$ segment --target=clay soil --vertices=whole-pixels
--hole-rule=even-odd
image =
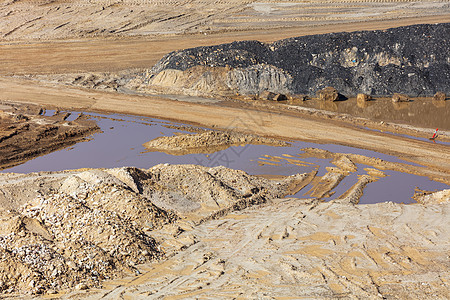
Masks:
[[[446,1],[315,1],[306,3],[302,1],[255,3],[251,1],[214,2],[196,1],[161,1],[145,6],[135,2],[89,4],[85,1],[7,1],[0,5],[0,91],[2,126],[0,141],[11,139],[18,148],[3,155],[21,154],[4,161],[2,167],[78,142],[97,128],[83,120],[66,122],[62,113],[47,118],[39,114],[39,108],[66,110],[123,113],[154,117],[286,141],[297,140],[345,145],[393,155],[413,164],[385,165],[380,160],[348,154],[313,153],[336,158],[338,168],[329,169],[329,174],[312,182],[320,187],[311,192],[326,195],[353,163],[368,162],[377,169],[362,178],[340,199],[325,203],[317,200],[284,198],[290,191],[299,189],[311,182],[315,174],[301,174],[270,180],[223,168],[160,165],[146,171],[130,168],[106,170],[85,170],[30,174],[0,174],[0,291],[4,299],[32,294],[46,293],[45,297],[78,299],[179,298],[349,298],[379,299],[386,298],[449,298],[448,240],[450,235],[448,190],[437,195],[438,200],[414,205],[385,203],[358,206],[353,203],[365,185],[388,169],[426,176],[450,185],[450,148],[438,141],[448,141],[450,134],[444,131],[436,143],[390,134],[385,131],[424,137],[430,136],[435,129],[395,125],[382,119],[372,120],[308,109],[242,100],[211,101],[209,105],[154,96],[141,96],[62,85],[56,82],[41,82],[23,77],[49,74],[113,72],[129,69],[148,69],[166,53],[178,49],[250,39],[265,41],[316,33],[377,29],[420,23],[448,22],[450,14]],[[17,105],[18,113],[9,115],[11,105]]]
[[[450,149],[445,144],[433,143],[400,136],[396,136],[382,132],[366,130],[353,125],[362,125],[359,121],[347,116],[332,115],[321,113],[305,113],[295,110],[278,109],[272,105],[243,106],[239,103],[233,102],[216,105],[209,105],[187,102],[170,100],[161,97],[129,95],[63,86],[49,83],[45,84],[23,79],[8,78],[0,80],[0,90],[3,97],[17,101],[31,101],[37,104],[63,108],[67,110],[84,111],[98,111],[141,115],[184,122],[214,128],[230,129],[266,137],[275,137],[286,140],[299,140],[323,143],[332,143],[366,149],[400,157],[404,160],[426,166],[424,169],[425,175],[445,183],[450,183]],[[363,124],[384,130],[396,130],[395,126],[365,120]],[[429,129],[424,132],[431,135],[434,130]],[[407,130],[411,134],[417,134],[416,130]],[[442,138],[446,138],[446,131]]]
[[[71,114],[56,112],[52,115],[46,116],[44,109],[36,105],[6,102],[0,105],[0,170],[12,167],[34,158],[38,156],[43,155],[68,147],[84,140],[94,133],[100,131],[95,122],[89,120],[82,116],[77,117],[75,121],[65,121]]]

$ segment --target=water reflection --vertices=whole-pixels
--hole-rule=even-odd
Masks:
[[[411,125],[419,127],[430,128],[439,128],[442,130],[450,130],[450,111],[448,108],[450,101],[437,101],[430,98],[414,98],[414,100],[409,102],[401,102],[393,103],[390,98],[377,98],[370,101],[359,101],[354,97],[344,101],[329,102],[316,100],[298,101],[288,104],[299,106],[324,110],[341,113],[349,114],[356,117],[361,117],[377,121],[384,121]]]
[[[103,132],[95,134],[90,141],[79,143],[68,149],[58,151],[36,158],[18,166],[1,171],[23,173],[46,171],[57,171],[84,168],[107,168],[127,166],[133,166],[141,168],[149,168],[159,163],[182,164],[196,164],[208,167],[225,166],[234,169],[239,169],[255,175],[263,174],[280,175],[286,176],[298,173],[317,171],[317,176],[322,176],[327,172],[326,167],[332,166],[331,160],[302,154],[302,148],[312,147],[326,150],[337,153],[351,153],[374,157],[393,162],[405,162],[395,157],[368,150],[330,144],[318,144],[303,142],[295,142],[289,147],[278,147],[259,145],[234,146],[211,154],[190,154],[179,156],[175,156],[159,152],[148,152],[141,144],[161,136],[170,136],[184,131],[183,125],[151,118],[121,115],[88,114],[97,121]],[[449,188],[444,184],[431,181],[428,178],[391,171],[387,171],[388,176],[368,185],[360,203],[371,203],[387,201],[394,201],[408,203],[412,202],[411,196],[416,186],[424,190],[431,190]],[[357,176],[365,173],[366,165],[358,165],[358,171],[350,174],[334,189],[337,197],[357,181]],[[295,196],[304,197],[303,193],[308,190],[308,186]],[[270,161],[269,157],[276,157],[277,161]]]

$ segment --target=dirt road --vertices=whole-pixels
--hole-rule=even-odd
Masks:
[[[254,30],[214,33],[206,35],[202,34],[196,34],[160,37],[156,36],[140,37],[131,37],[116,39],[90,39],[20,43],[16,42],[0,44],[0,75],[42,74],[88,72],[105,72],[116,71],[131,68],[150,68],[167,53],[176,50],[200,46],[213,45],[241,40],[258,40],[264,42],[272,42],[280,39],[305,35],[344,31],[373,30],[424,23],[449,22],[450,14],[445,15],[405,18],[390,20],[366,21],[338,24],[307,27],[306,26],[277,29]]]
[[[236,107],[227,107],[174,101],[156,97],[147,97],[95,91],[79,89],[65,86],[55,86],[39,84],[29,80],[11,79],[1,78],[0,83],[0,100],[10,100],[35,103],[41,105],[48,105],[72,110],[99,111],[140,115],[175,120],[210,127],[216,127],[237,130],[269,137],[337,144],[372,150],[400,157],[408,161],[430,167],[422,170],[424,175],[433,177],[440,181],[450,183],[450,150],[447,146],[355,128],[338,122],[309,118],[303,115],[288,115],[255,110],[244,109]]]
[[[161,298],[173,299],[198,297],[223,298],[305,297],[310,298],[448,298],[450,280],[448,270],[449,204],[409,205],[386,203],[356,206],[341,200],[324,203],[311,199],[280,199],[280,184],[256,177],[252,179],[261,185],[249,186],[249,176],[241,172],[195,166],[173,166],[165,164],[154,167],[155,174],[132,168],[20,175],[3,173],[0,182],[3,191],[0,221],[0,292],[8,294],[19,291],[46,292],[45,298],[58,297],[74,299]],[[300,112],[211,100],[208,105],[153,96],[141,96],[85,89],[10,76],[115,71],[136,68],[149,68],[168,52],[179,49],[253,39],[269,42],[289,37],[340,31],[370,30],[422,23],[450,22],[449,4],[444,1],[373,0],[353,1],[268,1],[261,3],[244,0],[218,1],[190,0],[125,0],[115,4],[110,1],[8,1],[0,5],[0,101],[15,101],[68,110],[132,114],[184,122],[212,128],[224,128],[273,138],[338,144],[390,154],[423,166],[408,165],[408,170],[396,170],[426,176],[450,185],[450,150],[448,146],[359,128],[323,113],[321,118]],[[367,170],[368,175],[384,176],[383,171],[394,167],[383,165],[381,160],[353,154],[346,158],[373,167]],[[315,192],[330,188],[342,179],[336,168],[330,168],[327,174],[313,182]],[[105,282],[102,289],[87,289],[107,278],[118,278],[137,268],[142,272],[136,276]],[[310,148],[305,155],[327,155],[336,159],[336,166],[346,165],[342,154],[322,153]],[[368,177],[361,176],[344,196],[360,193]],[[153,264],[137,265],[164,254],[167,259]],[[234,194],[241,196],[239,184],[243,184],[242,198],[229,197],[231,186]],[[55,295],[62,286],[72,289]],[[197,217],[188,205],[199,208]],[[158,207],[170,208],[170,214]],[[244,207],[261,203],[266,206]],[[23,293],[10,296],[25,297]],[[191,198],[202,203],[190,202]]]

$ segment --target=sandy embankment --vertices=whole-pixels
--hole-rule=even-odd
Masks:
[[[299,174],[275,180],[270,180],[222,167],[209,168],[191,165],[158,165],[147,170],[133,168],[81,170],[30,174],[0,174],[0,188],[4,192],[0,197],[0,292],[12,297],[31,293],[47,293],[63,299],[93,298],[144,297],[235,297],[286,296],[327,298],[350,296],[374,299],[383,297],[422,298],[431,294],[439,298],[448,298],[448,275],[449,202],[425,206],[387,203],[355,206],[350,198],[326,203],[311,199],[283,199],[291,187],[309,182],[315,174]],[[351,162],[335,162],[345,169],[351,169]],[[324,193],[329,193],[330,186],[320,185]]]
[[[184,134],[168,137],[160,137],[145,143],[142,145],[149,151],[156,151],[163,152],[174,155],[181,155],[195,153],[212,153],[226,149],[232,146],[243,146],[248,144],[278,146],[289,146],[289,143],[274,139],[248,134],[243,134],[231,131],[203,131],[205,132],[194,134]]]

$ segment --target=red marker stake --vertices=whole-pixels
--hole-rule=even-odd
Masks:
[[[437,136],[438,129],[436,129],[435,133],[433,135],[430,139],[431,140],[435,140],[436,139],[438,135]]]

